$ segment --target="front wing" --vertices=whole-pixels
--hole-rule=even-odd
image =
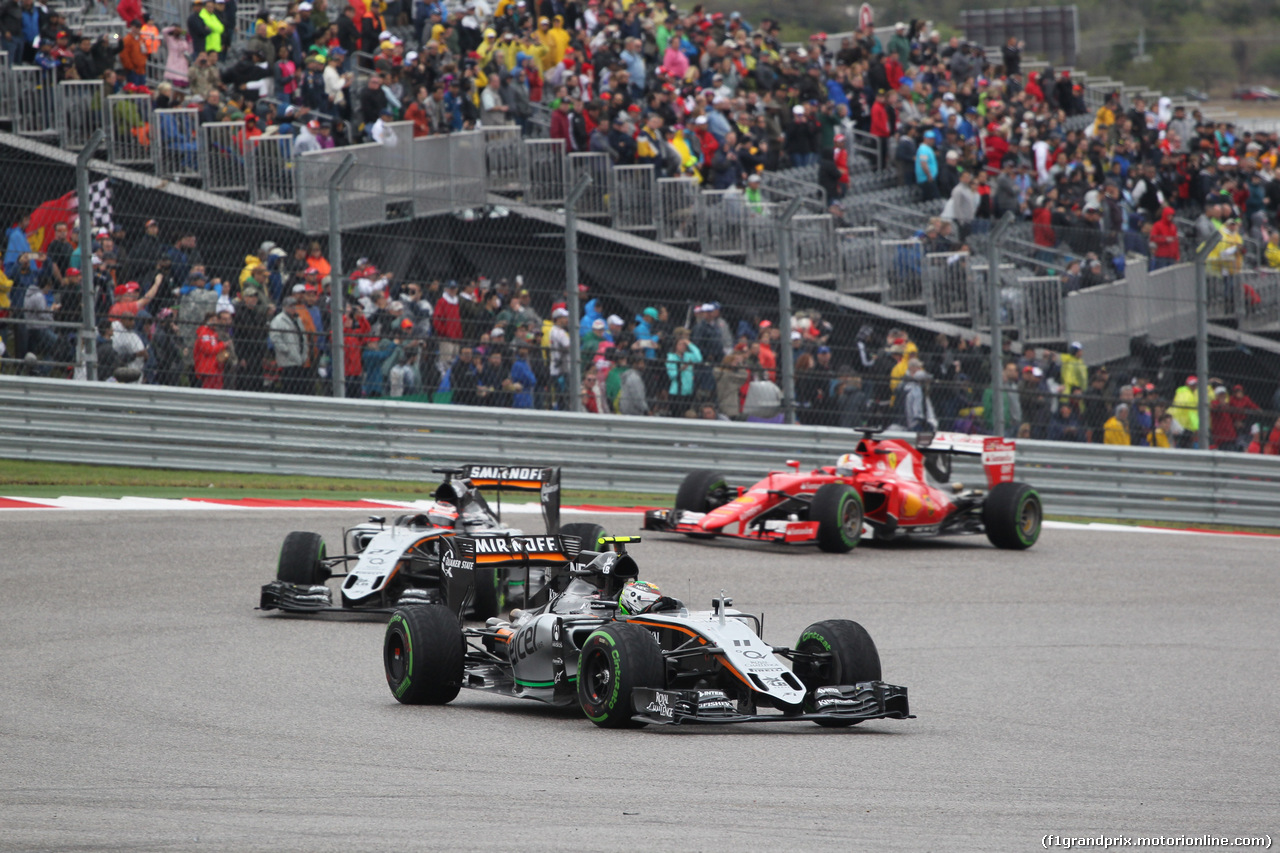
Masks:
[[[696,520],[702,518],[701,514],[686,511],[680,512],[673,510],[649,510],[645,512],[643,529],[680,533],[696,537],[722,537],[746,540],[779,543],[817,543],[818,522],[777,520],[750,526],[742,533],[728,527],[710,531],[697,526]]]
[[[811,707],[797,713],[741,714],[723,692],[716,690],[667,690],[640,688],[633,690],[633,719],[639,722],[670,725],[690,723],[722,723],[802,721],[859,721],[884,718],[911,719],[906,688],[877,681],[818,688],[812,696]]]

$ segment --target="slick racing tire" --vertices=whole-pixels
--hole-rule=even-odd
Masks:
[[[606,535],[605,528],[599,524],[584,522],[576,522],[562,525],[559,531],[561,535],[575,536],[579,538],[582,550],[600,551],[600,538]]]
[[[819,548],[825,552],[844,553],[854,549],[861,539],[863,522],[863,505],[855,489],[847,484],[829,483],[818,489],[810,503],[809,520],[818,522],[817,541]]]
[[[580,705],[585,715],[598,726],[605,728],[637,728],[646,724],[633,720],[632,691],[638,688],[664,688],[664,661],[658,645],[651,634],[640,626],[614,622],[601,628],[589,635],[581,649],[578,668],[577,691]]]
[[[456,697],[462,685],[465,642],[459,621],[452,611],[442,605],[416,605],[397,609],[389,620],[384,638],[384,666],[390,690],[397,700],[404,704],[446,704]]]
[[[1002,549],[1024,550],[1033,546],[1039,538],[1043,519],[1043,509],[1039,493],[1025,483],[1010,482],[997,484],[988,494],[983,503],[982,518],[988,539],[994,545]]]
[[[796,645],[796,651],[810,653],[830,653],[830,658],[821,662],[801,659],[794,662],[794,671],[811,695],[818,686],[851,685],[861,682],[881,680],[882,672],[878,652],[870,635],[859,623],[849,620],[826,620],[811,625],[803,631]],[[829,727],[845,727],[858,722],[854,720],[814,720],[818,725]]]
[[[330,577],[330,572],[323,564],[326,554],[326,547],[322,537],[316,533],[295,531],[288,533],[282,544],[278,561],[277,580],[300,585],[319,585]]]
[[[482,621],[499,615],[506,605],[506,574],[493,568],[477,567],[474,573],[475,586],[473,607],[475,618]]]
[[[727,502],[729,498],[728,485],[723,475],[716,471],[702,469],[693,471],[687,474],[678,490],[674,507],[676,512],[687,511],[701,513],[706,513]]]

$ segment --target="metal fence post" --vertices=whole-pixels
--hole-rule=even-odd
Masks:
[[[576,208],[578,201],[592,183],[591,175],[582,173],[567,192],[565,204],[566,288],[567,309],[570,315],[569,332],[571,347],[569,370],[569,410],[576,412],[581,409],[581,360],[579,327],[581,322],[579,300],[577,232],[577,221]]]
[[[331,272],[330,285],[330,316],[332,345],[330,349],[333,396],[339,398],[345,397],[345,339],[343,321],[345,311],[344,302],[340,214],[340,186],[355,164],[355,154],[347,154],[328,181],[329,233],[329,248]]]
[[[1208,291],[1206,266],[1208,257],[1222,239],[1221,233],[1216,231],[1196,248],[1194,259],[1195,267],[1196,331],[1196,356],[1198,431],[1197,441],[1199,449],[1208,450],[1210,446],[1208,368]]]
[[[777,221],[777,258],[779,266],[779,329],[782,339],[780,343],[781,373],[785,423],[792,424],[796,422],[795,407],[794,356],[791,339],[791,296],[790,283],[791,221],[805,200],[798,196],[791,199]]]
[[[90,137],[87,143],[77,156],[76,167],[76,180],[79,221],[80,266],[84,268],[81,280],[81,327],[78,350],[84,362],[86,380],[97,381],[97,366],[95,302],[95,285],[92,261],[92,201],[90,195],[89,172],[89,162],[105,138],[105,130],[99,127]]]
[[[1000,310],[1000,241],[1013,222],[1013,214],[1007,211],[991,230],[988,259],[988,305],[991,341],[990,346],[990,359],[992,411],[989,416],[993,435],[1005,436],[1005,417],[1003,395],[1003,371],[1002,330]]]

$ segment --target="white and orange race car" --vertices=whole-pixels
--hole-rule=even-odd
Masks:
[[[286,535],[279,554],[276,580],[262,586],[259,609],[300,613],[359,611],[391,613],[394,607],[406,602],[429,603],[445,600],[453,569],[442,560],[444,540],[461,533],[476,539],[506,542],[515,537],[536,551],[540,537],[503,524],[501,516],[501,493],[538,491],[547,534],[560,533],[560,468],[539,466],[474,464],[455,468],[432,468],[445,477],[423,509],[396,517],[392,522],[377,516],[343,531],[343,554],[329,556],[324,538],[319,533],[296,531]],[[487,619],[505,608],[508,598],[523,598],[527,577],[483,564],[475,572],[476,583],[466,606],[476,618]],[[328,580],[341,579],[337,608]],[[497,492],[496,511],[482,494],[482,490]],[[541,573],[534,573],[533,583],[540,584]]]
[[[921,433],[915,441],[879,437],[879,430],[865,428],[854,452],[842,455],[836,464],[802,472],[799,461],[788,461],[791,470],[771,472],[749,488],[731,488],[719,471],[697,470],[687,475],[677,494],[674,509],[646,511],[644,529],[682,533],[692,537],[728,537],[782,543],[815,543],[826,552],[848,552],[865,536],[883,540],[909,536],[984,533],[996,547],[1019,550],[1033,546],[1039,537],[1043,515],[1040,494],[1030,486],[1014,481],[1015,442],[998,437],[950,433]],[[949,484],[952,454],[981,456],[987,488],[966,489],[961,484]]]

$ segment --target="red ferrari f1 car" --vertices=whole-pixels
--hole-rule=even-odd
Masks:
[[[798,461],[788,461],[789,470],[771,472],[750,488],[731,488],[719,472],[697,469],[686,476],[677,494],[674,510],[652,510],[645,513],[644,529],[682,533],[694,537],[720,536],[781,543],[816,543],[824,552],[850,552],[865,535],[881,541],[908,536],[985,533],[996,547],[1021,550],[1036,544],[1044,514],[1038,491],[1014,480],[1015,443],[1004,438],[950,433],[921,433],[915,441],[878,437],[880,430],[864,429],[855,451],[841,456],[835,465],[802,472]],[[950,483],[952,454],[980,456],[986,475],[987,489],[966,489],[961,483]]]

